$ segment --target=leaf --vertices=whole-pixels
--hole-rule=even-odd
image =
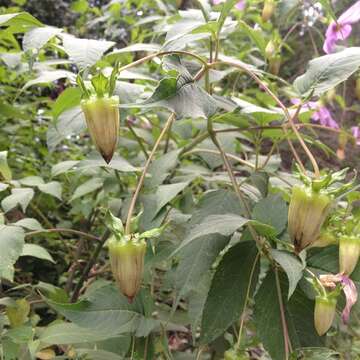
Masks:
[[[307,71],[302,75],[297,78],[294,82],[294,87],[301,95],[306,96],[312,93],[314,95],[320,95],[333,88],[340,83],[344,81],[357,71],[360,65],[360,47],[351,47],[339,52],[319,57],[310,61]]]
[[[228,0],[223,4],[222,8],[219,19],[218,18],[217,29],[217,34],[219,35],[223,26],[224,26],[225,22],[226,19],[230,12],[237,2],[237,0]]]
[[[16,226],[12,226],[0,225],[0,278],[4,278],[11,281],[13,280],[14,270],[13,266],[21,254],[23,249],[24,243],[24,238],[25,234],[22,228]]]
[[[8,152],[6,151],[1,151],[0,154],[0,180],[2,179],[6,181],[11,181],[12,177],[12,173],[10,168],[8,165],[7,158]]]
[[[303,266],[301,262],[292,254],[288,252],[281,250],[271,249],[271,254],[274,259],[282,268],[285,272],[288,278],[289,283],[288,296],[289,300],[295,290],[298,283],[301,279],[303,275]]]
[[[71,202],[87,194],[91,193],[100,188],[103,186],[103,180],[99,178],[92,178],[84,183],[78,187],[76,189],[73,195],[70,200],[70,202]]]
[[[144,317],[136,308],[137,303],[129,304],[127,299],[119,293],[119,291],[114,285],[103,286],[92,292],[87,299],[73,304],[68,303],[63,304],[48,300],[49,305],[57,311],[75,324],[84,328],[92,329],[96,323],[96,332],[103,334],[107,334],[107,338],[134,331],[141,331],[141,322]]]
[[[43,24],[27,12],[21,12],[19,13],[6,14],[0,15],[0,26],[4,27],[3,26],[11,27],[15,30],[12,32],[18,32],[18,33],[27,31],[34,27],[44,26],[43,25]]]
[[[77,87],[68,87],[58,96],[55,102],[52,107],[52,113],[54,118],[57,119],[61,113],[74,107],[75,107],[80,104],[81,96],[81,92],[79,88]]]
[[[53,166],[51,170],[51,176],[54,177],[58,176],[71,170],[79,161],[71,160],[67,160],[69,161],[64,161]]]
[[[173,254],[175,254],[194,240],[200,237],[211,234],[220,234],[225,236],[229,236],[248,222],[249,220],[239,215],[231,214],[223,214],[221,215],[211,215],[205,218],[203,221],[193,228],[192,228],[190,232]]]
[[[260,51],[261,55],[266,58],[265,49],[267,44],[267,40],[266,40],[262,31],[260,28],[252,28],[243,21],[240,21],[239,23],[244,33],[245,34],[250,38]]]
[[[24,212],[25,212],[27,207],[32,199],[34,195],[34,190],[30,188],[15,188],[11,190],[11,195],[8,196],[2,200],[1,205],[5,212],[7,212],[11,210],[17,206],[18,205],[20,205],[23,211]]]
[[[284,341],[280,310],[275,277],[275,273],[270,271],[262,283],[255,297],[255,302],[254,315],[257,334],[273,360],[281,360],[285,359]],[[282,296],[285,309],[285,315],[291,343],[294,350],[302,347],[317,346],[322,346],[324,340],[318,336],[314,327],[314,301],[308,299],[300,289],[296,289],[293,295],[288,302],[283,294]],[[282,276],[279,275],[282,294],[288,293],[287,282]]]
[[[62,29],[50,26],[41,27],[32,29],[24,34],[23,41],[22,46],[23,44],[23,50],[26,51],[33,49],[39,50],[52,38],[58,34],[62,32]]]
[[[102,57],[105,52],[115,45],[115,42],[99,40],[85,39],[80,39],[70,35],[62,35],[63,40],[63,44],[65,52],[69,55],[70,59],[81,69],[94,65]]]
[[[143,52],[141,51],[150,52],[156,52],[160,51],[161,48],[159,44],[153,43],[135,43],[123,48],[117,49],[116,49],[108,54],[106,55],[109,57],[119,54],[130,52]]]
[[[88,355],[87,356],[87,358],[94,360],[122,360],[125,358],[112,352],[110,352],[103,350],[83,349],[76,349],[76,351],[77,355],[84,356]]]
[[[40,185],[38,186],[39,190],[44,193],[48,194],[55,197],[60,200],[62,200],[62,184],[56,181],[53,181],[42,185]]]
[[[25,218],[23,219],[22,219],[13,224],[14,225],[18,226],[31,230],[42,230],[43,228],[41,224],[36,219],[32,218]]]
[[[179,38],[177,38],[167,41],[163,46],[161,50],[164,51],[178,51],[183,50],[193,43],[193,42],[209,38],[210,34],[206,33],[201,33],[197,34],[188,34],[184,35]]]
[[[186,75],[180,75],[177,79],[173,77],[168,77],[161,80],[151,96],[143,102],[126,104],[121,104],[121,108],[144,108],[163,107],[171,111],[175,112],[178,118],[190,117],[193,118],[207,118],[214,114],[217,108],[215,101],[213,98],[194,82],[194,80],[185,74]]]
[[[44,183],[44,180],[39,176],[29,176],[19,180],[22,185],[32,187],[34,187],[45,184]]]
[[[88,159],[83,160],[78,163],[75,170],[81,170],[100,167],[104,167],[122,172],[132,172],[138,170],[138,169],[132,166],[127,160],[120,156],[116,154],[113,157],[110,163],[106,164],[102,157],[97,153],[90,154]]]
[[[88,328],[84,328],[80,327],[75,324],[67,323],[60,323],[52,325],[45,328],[38,339],[43,343],[49,345],[56,345],[77,344],[90,342],[90,343],[103,340],[114,337],[107,333],[101,332],[97,329],[95,330]]]
[[[29,256],[38,258],[38,259],[50,261],[50,262],[55,263],[54,259],[52,257],[49,253],[44,247],[34,244],[24,244],[23,250],[20,256]]]
[[[22,88],[22,90],[24,90],[34,85],[47,84],[48,84],[60,79],[66,78],[72,81],[76,80],[75,79],[75,75],[72,72],[64,70],[54,70],[50,71],[46,70],[47,71],[42,71],[37,78],[28,81]]]
[[[9,320],[10,324],[12,328],[18,327],[22,325],[27,321],[30,310],[30,305],[28,301],[24,298],[20,299],[17,299],[12,305],[8,305],[6,308],[6,314]]]
[[[206,301],[203,312],[200,341],[203,343],[208,343],[214,340],[228,329],[233,323],[239,319],[242,312],[244,310],[248,289],[250,286],[249,296],[251,297],[256,287],[259,270],[258,251],[254,241],[248,242],[241,242],[230,248],[223,257],[216,269]]]
[[[281,195],[277,194],[278,195],[271,195],[266,198],[262,199],[254,206],[252,215],[253,219],[266,224],[270,225],[276,229],[276,234],[280,234],[285,228],[287,223],[287,218],[288,210],[286,202],[282,199]],[[271,209],[271,211],[268,210]]]

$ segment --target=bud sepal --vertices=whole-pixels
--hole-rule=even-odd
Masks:
[[[340,273],[348,275],[352,273],[356,266],[358,262],[360,253],[360,237],[356,236],[352,236],[342,235],[339,240],[339,263]]]

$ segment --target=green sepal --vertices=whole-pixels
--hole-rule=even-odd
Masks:
[[[107,77],[100,71],[98,73],[91,78],[91,83],[93,87],[98,98],[100,98],[104,97],[107,92],[108,88],[108,83],[109,81]]]
[[[139,238],[142,239],[147,239],[157,237],[161,235],[167,225],[168,224],[165,224],[159,228],[154,228],[150,230],[144,232],[140,234]]]
[[[87,88],[82,77],[83,71],[80,71],[77,76],[76,79],[76,81],[82,92],[83,98],[89,99],[91,95],[90,91]]]
[[[114,66],[109,79],[108,82],[108,89],[107,89],[109,97],[111,97],[113,94],[115,90],[116,86],[116,81],[119,70],[119,62],[117,61]]]
[[[124,236],[124,227],[122,222],[121,219],[113,215],[110,210],[107,210],[106,214],[105,215],[105,223],[108,228],[111,232],[116,238],[116,239],[121,240]]]

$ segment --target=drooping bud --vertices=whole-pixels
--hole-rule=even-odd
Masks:
[[[288,216],[289,230],[290,236],[294,243],[296,251],[299,252],[313,243],[317,240],[320,234],[320,230],[328,214],[328,212],[331,206],[332,200],[330,196],[324,194],[313,192],[308,188],[301,186],[294,186],[292,192]]]
[[[275,8],[276,5],[274,0],[265,0],[264,5],[262,12],[262,20],[265,22],[269,20],[272,16],[274,12]]]
[[[131,235],[129,236],[124,236],[120,241],[114,236],[110,238],[108,243],[111,268],[117,284],[120,290],[129,300],[131,303],[138,292],[140,288],[143,275],[144,260],[146,249],[146,244],[144,239],[140,239]]]
[[[281,66],[281,57],[279,56],[277,56],[269,60],[269,72],[274,75],[277,76],[279,74]]]
[[[105,97],[101,98],[93,97],[89,99],[82,100],[81,105],[91,137],[96,147],[106,162],[110,162],[116,149],[120,124],[119,109],[119,99],[116,95],[111,97]]]
[[[316,297],[315,302],[314,320],[315,328],[320,337],[328,331],[332,324],[335,316],[336,310],[337,298],[332,296],[320,296],[320,295]]]
[[[355,268],[358,262],[360,253],[360,237],[356,236],[352,236],[342,235],[339,240],[339,263],[340,273],[343,273],[347,275],[351,274]]]
[[[83,99],[81,105],[91,137],[97,149],[108,164],[111,160],[116,148],[120,124],[119,105],[119,96],[113,95],[116,85],[116,78],[118,70],[117,64],[108,78],[100,71],[95,75],[91,77],[91,81],[84,82],[80,73],[77,78],[77,82],[83,93]]]

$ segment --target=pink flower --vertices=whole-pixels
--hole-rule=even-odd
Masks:
[[[240,0],[235,6],[237,9],[241,11],[244,10],[244,9],[246,5],[246,1],[244,0]],[[217,5],[226,1],[227,0],[213,0],[213,4],[216,5]]]
[[[360,1],[358,1],[353,5],[340,16],[337,22],[333,21],[327,29],[325,36],[325,40],[323,48],[324,52],[328,54],[333,52],[336,42],[340,40],[345,40],[350,36],[352,29],[352,25],[360,20]]]
[[[351,128],[351,131],[353,136],[356,140],[356,144],[359,145],[360,145],[360,128],[357,126],[355,126]]]
[[[317,122],[324,126],[336,129],[340,128],[339,127],[338,123],[334,120],[330,111],[326,106],[318,102],[310,101],[303,105],[303,107],[308,109],[309,110],[315,110],[311,116],[311,119],[315,122]],[[298,99],[292,99],[291,101],[294,105],[299,104],[300,100]]]

